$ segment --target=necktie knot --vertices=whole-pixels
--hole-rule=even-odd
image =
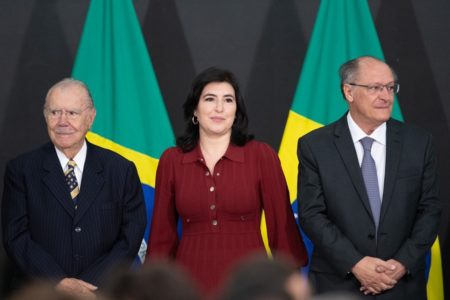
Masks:
[[[75,161],[71,159],[67,163],[67,168],[65,172],[64,173],[66,177],[70,174],[75,175],[75,171],[74,173],[75,168],[77,165]]]
[[[68,168],[70,168],[74,169],[75,165],[76,167],[76,162],[73,160],[69,160],[68,163]]]
[[[362,138],[360,141],[363,147],[364,151],[366,151],[370,152],[374,141],[375,140],[369,137],[364,137],[366,138]]]

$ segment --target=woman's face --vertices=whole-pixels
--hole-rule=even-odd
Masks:
[[[199,130],[200,136],[206,135],[211,137],[228,135],[231,136],[231,129],[235,118],[237,107],[235,92],[233,87],[227,82],[211,82],[204,87],[199,100],[197,107],[194,112],[194,116],[197,117],[199,124]]]

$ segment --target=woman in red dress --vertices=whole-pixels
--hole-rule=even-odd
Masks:
[[[264,143],[253,140],[247,132],[248,118],[237,81],[231,72],[215,68],[208,68],[196,77],[186,101],[183,106],[187,125],[185,134],[177,139],[177,147],[167,149],[160,158],[156,179],[155,202],[149,244],[148,258],[163,257],[173,258],[187,270],[197,282],[201,290],[208,295],[216,293],[220,285],[236,262],[252,253],[265,250],[260,229],[261,214],[264,209],[265,214],[269,245],[273,254],[281,253],[292,258],[300,268],[308,262],[305,248],[291,209],[288,190],[278,156],[272,148]],[[177,233],[177,223],[179,218],[182,224],[182,233],[180,238]]]

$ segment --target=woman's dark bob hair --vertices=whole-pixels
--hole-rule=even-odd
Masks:
[[[212,82],[227,82],[233,87],[236,99],[236,107],[237,105],[235,120],[232,126],[231,143],[241,147],[254,137],[247,133],[248,127],[248,119],[242,95],[237,81],[235,77],[230,71],[214,67],[211,67],[198,74],[194,80],[186,100],[183,106],[185,122],[186,122],[185,133],[181,136],[177,138],[177,144],[184,152],[188,152],[194,149],[197,145],[199,138],[199,126],[192,123],[193,114],[199,102],[201,94],[205,86]]]

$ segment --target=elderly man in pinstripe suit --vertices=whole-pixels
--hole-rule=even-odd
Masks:
[[[53,86],[49,91],[45,100],[44,113],[49,135],[51,141],[36,150],[18,157],[9,162],[6,169],[2,208],[3,238],[6,251],[17,267],[19,282],[23,279],[39,278],[55,280],[59,289],[70,292],[95,297],[95,291],[109,269],[118,262],[131,261],[137,254],[146,224],[145,204],[139,178],[134,164],[113,152],[96,146],[88,142],[85,137],[94,120],[96,113],[89,91],[84,83],[73,79],[64,79]]]

